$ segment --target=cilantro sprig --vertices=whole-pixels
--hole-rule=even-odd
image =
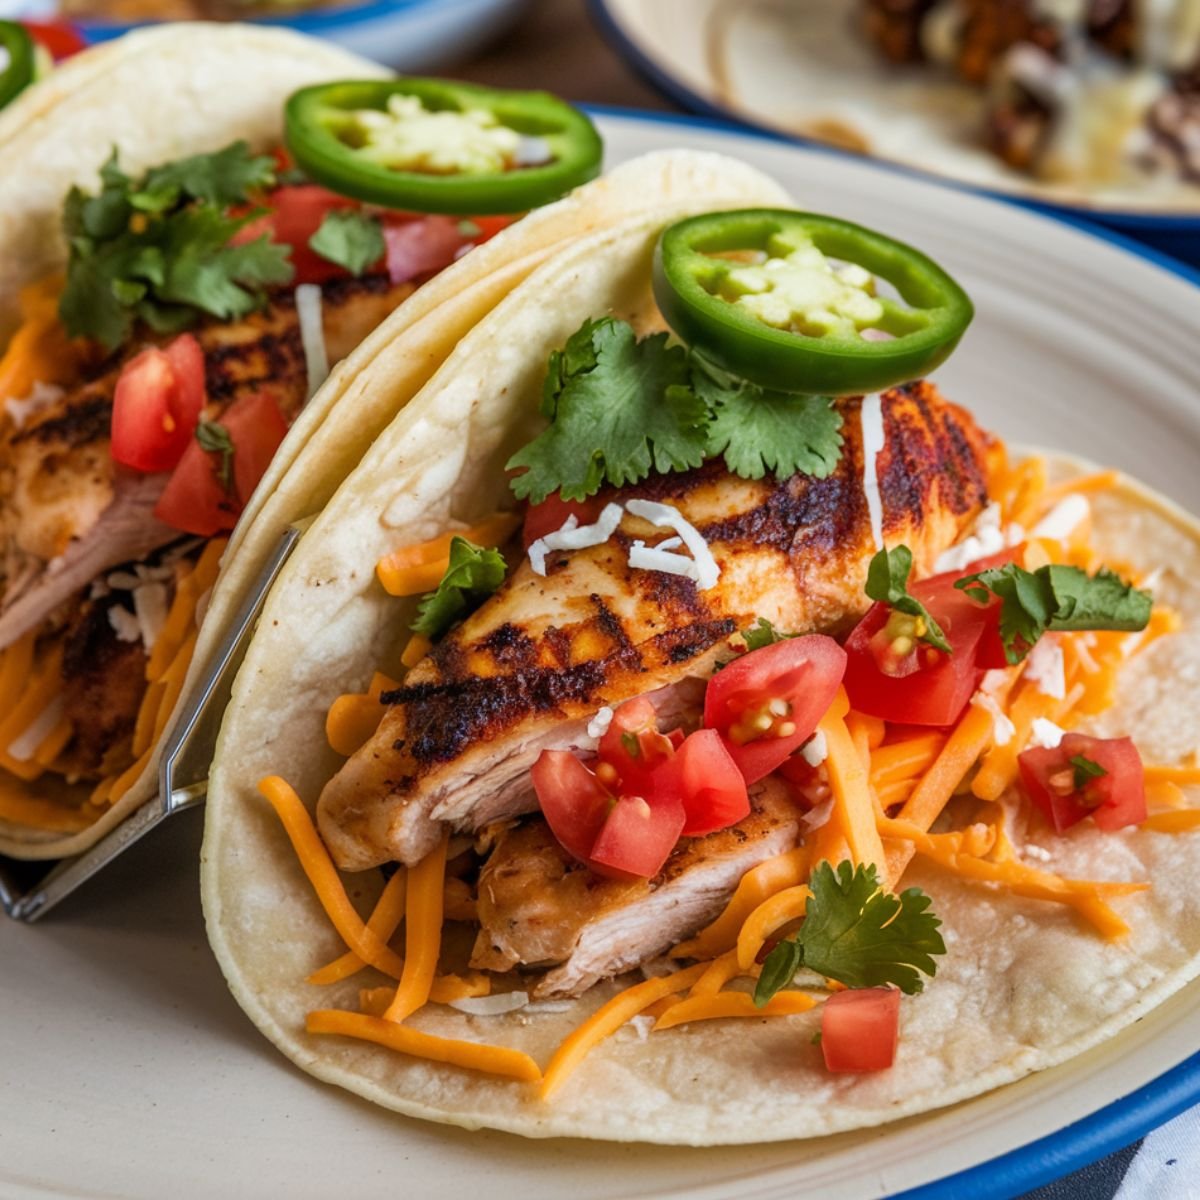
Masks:
[[[780,941],[766,958],[754,994],[755,1004],[761,1006],[789,983],[802,966],[853,988],[895,985],[908,995],[923,990],[922,972],[932,977],[937,971],[933,956],[946,953],[938,918],[930,911],[931,899],[918,888],[908,888],[898,896],[880,888],[875,865],[853,865],[844,859],[835,870],[827,861],[817,865],[808,884],[811,892],[802,926],[792,937]]]
[[[1092,577],[1078,567],[1050,564],[1031,572],[1011,563],[958,579],[955,586],[980,603],[988,603],[993,595],[1001,600],[1000,631],[1008,663],[1019,664],[1044,632],[1092,630],[1140,631],[1146,627],[1151,615],[1153,601],[1150,593],[1136,589],[1107,568],[1102,568]]]
[[[777,630],[772,622],[759,616],[755,625],[741,633],[748,652],[760,649],[778,642],[790,639],[801,635],[784,633]]]
[[[413,631],[432,640],[438,639],[448,628],[498,589],[505,579],[506,571],[505,560],[498,550],[483,548],[457,535],[451,542],[448,567],[436,590],[423,596],[416,619],[411,626]]]
[[[628,322],[606,317],[588,321],[550,356],[540,409],[550,426],[509,460],[508,467],[519,472],[511,483],[516,496],[538,504],[556,490],[564,499],[585,500],[606,485],[619,487],[642,480],[652,471],[666,472],[697,467],[708,458],[721,455],[732,473],[756,480],[770,470],[783,478],[801,471],[823,479],[835,469],[841,453],[841,417],[830,398],[768,392],[725,375],[658,333],[639,340]]]
[[[225,320],[244,316],[265,302],[265,287],[291,282],[290,247],[271,242],[266,235],[235,246],[233,236],[261,213],[251,207],[254,197],[275,183],[274,159],[251,154],[246,142],[236,142],[214,153],[194,156],[154,168],[135,180],[120,168],[116,149],[101,170],[99,191],[93,194],[73,187],[64,203],[63,228],[70,247],[66,282],[58,309],[68,335],[92,338],[111,352],[127,340],[137,319],[159,332],[177,332],[193,324],[201,312]],[[246,210],[231,216],[230,208]]]
[[[355,209],[331,209],[325,215],[319,228],[308,240],[309,247],[326,260],[344,268],[357,277],[383,257],[387,250],[379,218]]]
[[[922,603],[908,592],[907,583],[912,567],[912,553],[906,545],[899,545],[890,551],[883,547],[873,558],[869,565],[865,590],[869,599],[889,605],[894,611],[914,618],[924,626],[924,632],[918,633],[917,637],[947,654],[951,653],[951,647],[940,626]]]

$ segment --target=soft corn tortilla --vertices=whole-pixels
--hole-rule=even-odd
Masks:
[[[302,1069],[401,1113],[470,1128],[489,1127],[519,1134],[704,1145],[789,1139],[872,1125],[961,1100],[1073,1056],[1113,1035],[1190,980],[1200,967],[1200,837],[1129,830],[1106,835],[1088,825],[1063,838],[1039,836],[1053,870],[1080,877],[1156,882],[1152,892],[1116,902],[1134,930],[1123,944],[1106,944],[1064,907],[1010,897],[915,864],[904,880],[925,888],[943,920],[949,950],[924,994],[903,1001],[900,1050],[893,1070],[865,1076],[829,1075],[812,1040],[820,1011],[794,1017],[698,1023],[642,1038],[635,1026],[602,1043],[548,1104],[524,1085],[412,1058],[350,1039],[305,1034],[305,1015],[316,1008],[358,1009],[358,988],[386,982],[372,970],[331,988],[311,987],[304,977],[345,950],[321,909],[273,812],[255,791],[261,776],[282,773],[310,806],[341,761],[324,742],[324,715],[338,693],[363,689],[374,669],[395,670],[413,605],[384,595],[371,568],[385,550],[443,532],[452,518],[468,522],[511,501],[502,464],[533,431],[546,356],[588,317],[612,313],[647,331],[660,323],[647,289],[650,250],[666,215],[654,214],[580,242],[536,273],[473,332],[377,442],[304,537],[270,596],[227,709],[210,780],[202,863],[202,892],[210,941],[236,998],[257,1026]],[[1128,665],[1118,707],[1103,717],[1104,732],[1132,732],[1149,762],[1173,762],[1200,744],[1200,713],[1193,702],[1200,654],[1200,529],[1192,519],[1132,484],[1095,501],[1096,537],[1115,557],[1145,569],[1170,563],[1157,594],[1183,612],[1190,631],[1164,638]],[[408,1020],[414,1027],[440,1035],[520,1048],[544,1066],[557,1044],[626,981],[598,985],[565,1010],[476,1017],[431,1004]],[[374,871],[346,877],[349,893],[365,914],[378,894],[382,878]]]
[[[645,209],[703,196],[706,208],[782,203],[788,199],[777,185],[749,166],[717,154],[669,150],[631,160],[559,201],[536,210],[424,284],[339,365],[298,417],[235,529],[208,606],[176,717],[206,676],[210,660],[279,538],[290,524],[319,511],[396,413],[428,381],[460,339],[543,262],[574,240]],[[324,78],[383,75],[379,67],[315,41],[260,27],[199,24],[138,33],[104,48],[98,67],[87,55],[21,97],[30,116],[4,148],[6,171],[0,181],[0,330],[17,288],[64,264],[66,250],[59,231],[62,198],[72,184],[92,185],[115,140],[130,171],[224,145],[239,136],[265,148],[282,137],[282,105],[292,89]],[[0,822],[0,853],[21,858],[54,859],[82,852],[153,796],[158,788],[157,754],[133,787],[85,831],[68,835]],[[145,122],[146,100],[158,79],[165,105],[150,125]],[[43,778],[34,786],[34,794],[66,795],[62,781]],[[221,81],[244,78],[254,83],[222,90]],[[37,181],[29,190],[18,186],[23,178]],[[56,167],[40,174],[46,156]],[[174,716],[158,745],[174,730]]]

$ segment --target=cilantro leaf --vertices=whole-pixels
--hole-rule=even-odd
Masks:
[[[309,247],[326,260],[346,269],[357,277],[383,257],[386,251],[381,223],[378,218],[353,209],[331,209],[325,215],[319,228],[308,240]]]
[[[853,865],[844,859],[835,871],[828,862],[819,863],[808,884],[811,892],[803,925],[792,937],[781,941],[766,958],[754,995],[755,1003],[761,1006],[790,981],[800,965],[851,987],[897,986],[908,995],[923,989],[920,971],[932,976],[937,972],[933,956],[947,952],[939,928],[941,921],[929,910],[931,899],[916,887],[897,895],[881,890],[874,865]]]
[[[516,496],[538,503],[555,490],[565,499],[584,500],[606,483],[618,487],[641,480],[653,470],[665,472],[699,466],[705,457],[706,405],[688,388],[688,356],[681,346],[668,346],[666,333],[638,340],[630,324],[607,317],[586,322],[550,360],[541,411],[553,422],[544,432],[508,460],[509,469],[526,468],[511,481]]]
[[[291,281],[290,248],[262,238],[240,245],[231,244],[235,234],[260,214],[251,209],[233,217],[226,210],[231,206],[249,206],[253,193],[274,183],[273,159],[252,156],[244,142],[153,169],[138,181],[122,172],[115,151],[100,171],[100,190],[93,195],[73,187],[64,204],[63,226],[70,248],[66,282],[59,304],[59,314],[70,337],[90,337],[112,351],[130,336],[138,318],[158,332],[176,332],[193,324],[199,312],[225,319],[242,316],[264,303],[263,287]]]
[[[881,549],[870,561],[865,589],[868,598],[889,605],[893,610],[915,618],[924,623],[925,631],[915,636],[947,654],[951,653],[951,647],[939,625],[922,603],[908,592],[907,584],[912,564],[912,553],[906,545],[899,545],[894,550]]]
[[[233,487],[233,462],[235,447],[229,432],[224,426],[216,422],[202,420],[197,425],[195,437],[203,451],[222,455],[216,473],[219,481],[226,492],[231,492]]]
[[[176,207],[181,201],[197,200],[207,205],[222,209],[245,203],[252,193],[263,191],[275,185],[276,160],[270,155],[253,156],[246,141],[237,141],[215,152],[196,155],[154,168],[147,172],[142,185],[131,197],[132,205],[142,211],[160,213]]]
[[[840,431],[842,419],[831,397],[793,394],[764,390],[752,384],[720,373],[693,357],[692,388],[713,413],[708,432],[707,456],[722,455],[731,472],[745,479],[760,479],[769,471],[784,479],[799,472],[824,479],[834,471],[840,458],[842,442]]]
[[[1092,577],[1078,567],[1049,564],[1032,573],[1011,562],[958,580],[955,585],[980,603],[988,603],[992,594],[1001,600],[1000,631],[1008,662],[1018,664],[1046,630],[1063,631],[1100,630],[1137,631],[1145,628],[1152,612],[1152,595],[1133,587],[1107,568],[1102,568]]]
[[[1073,781],[1075,790],[1082,790],[1091,779],[1104,777],[1108,774],[1107,770],[1094,761],[1081,754],[1070,756],[1069,762],[1073,769]]]
[[[753,651],[800,635],[780,633],[769,620],[759,617],[756,625],[742,632],[742,636],[746,644],[747,651]]]
[[[507,570],[505,560],[498,550],[482,548],[457,535],[451,542],[448,567],[436,590],[422,598],[417,619],[410,625],[413,631],[434,640],[441,636],[451,625],[489,596],[503,583]]]

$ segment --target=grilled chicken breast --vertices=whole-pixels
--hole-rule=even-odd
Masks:
[[[721,912],[746,872],[767,859],[791,849],[798,841],[800,811],[778,780],[769,779],[751,789],[752,812],[734,827],[679,843],[656,879],[624,881],[599,877],[564,851],[542,819],[529,820],[504,834],[480,873],[477,910],[481,926],[470,965],[477,968],[504,971],[516,966],[554,966],[531,990],[535,997],[576,996],[601,979],[616,975],[659,955],[700,930]]]
[[[864,490],[860,399],[842,401],[844,446],[840,466],[824,481],[802,475],[751,481],[732,476],[718,460],[691,472],[655,476],[621,493],[675,505],[704,536],[721,570],[717,585],[701,592],[687,577],[628,567],[631,539],[660,540],[663,532],[627,514],[617,534],[602,546],[551,555],[543,578],[523,560],[500,590],[448,636],[385,699],[390,706],[376,734],[326,785],[317,808],[322,835],[341,868],[362,869],[392,860],[414,864],[433,848],[446,825],[465,831],[535,807],[528,771],[544,748],[587,750],[595,746],[585,729],[597,708],[651,692],[660,711],[682,706],[681,685],[709,675],[729,636],[762,616],[788,632],[840,631],[858,618],[869,604],[863,590],[868,563],[876,549]],[[963,534],[984,502],[987,440],[967,413],[944,401],[929,383],[888,391],[883,404],[885,445],[876,462],[886,540],[912,548],[916,573],[928,572],[935,557]]]
[[[9,424],[0,441],[0,487],[5,498],[0,535],[5,573],[3,600],[0,604],[0,649],[10,644],[86,583],[107,569],[136,560],[180,536],[177,531],[157,521],[152,514],[168,476],[129,473],[112,462],[109,449],[113,396],[124,362],[141,349],[139,345],[101,375],[40,409],[19,428]],[[280,293],[266,309],[237,322],[208,322],[195,331],[204,354],[210,420],[243,395],[267,391],[291,421],[308,395],[305,358],[293,294]],[[332,281],[323,287],[323,321],[327,353],[331,363],[345,356],[414,289],[411,283],[393,287],[385,275]]]

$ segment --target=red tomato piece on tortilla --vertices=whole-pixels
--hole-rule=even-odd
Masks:
[[[1104,739],[1068,732],[1056,748],[1037,747],[1026,750],[1017,757],[1023,785],[1031,800],[1059,834],[1090,815],[1097,826],[1108,832],[1145,821],[1147,814],[1143,762],[1131,738]]]
[[[888,1069],[893,1065],[898,1041],[898,1022],[901,992],[893,988],[864,988],[835,992],[825,1002],[822,1015],[821,1046],[827,1070],[838,1073],[860,1073]]]
[[[750,652],[733,661],[712,678],[705,693],[704,727],[717,730],[748,785],[760,780],[784,763],[791,753],[808,740],[832,702],[846,670],[847,654],[832,638],[822,635],[810,635],[780,641]]]

